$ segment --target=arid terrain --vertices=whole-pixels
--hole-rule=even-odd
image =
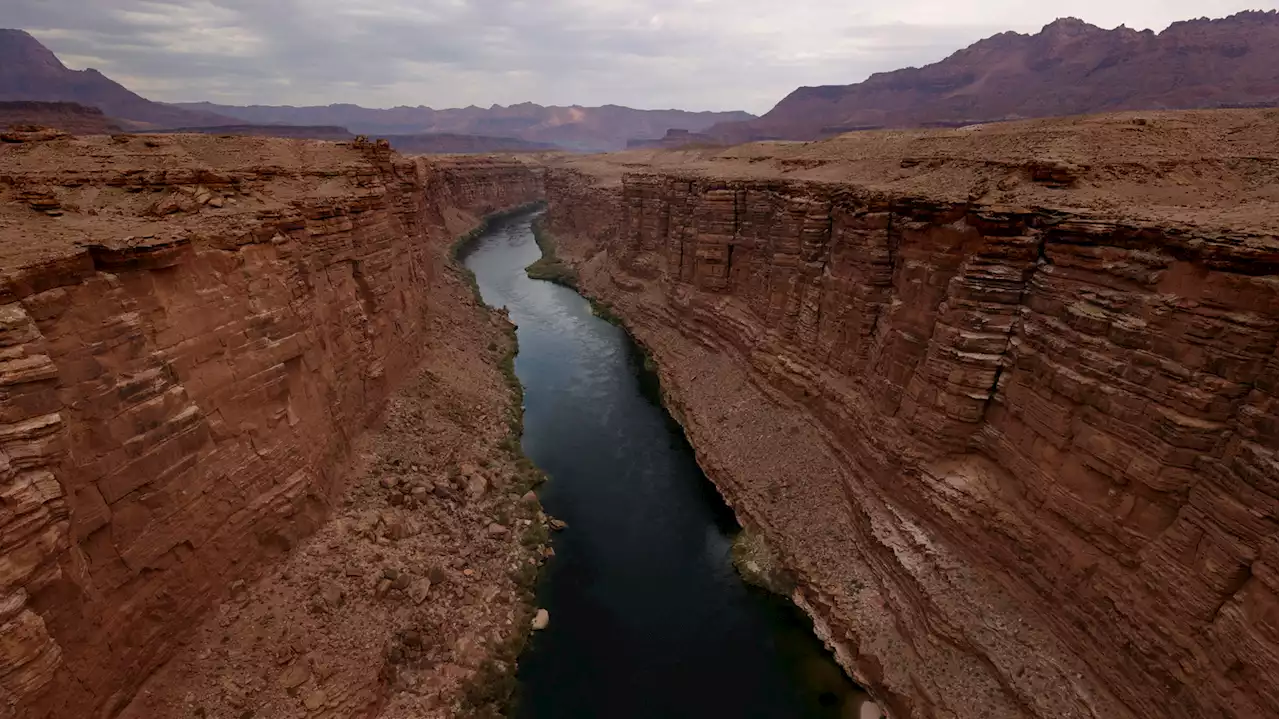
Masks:
[[[760,143],[720,150],[652,151],[561,159],[547,171],[548,231],[584,290],[620,317],[658,362],[666,402],[684,427],[703,467],[749,528],[764,538],[798,580],[795,595],[846,668],[893,717],[1268,717],[1276,707],[1277,176],[1276,110],[1125,113],[928,131],[861,132],[815,143]]]
[[[378,139],[386,140],[394,150],[406,155],[427,154],[459,154],[537,152],[555,151],[557,146],[547,143],[537,143],[507,137],[438,133],[423,133],[402,135],[380,135]],[[345,127],[316,125],[226,125],[221,126],[194,128],[179,128],[168,132],[242,136],[281,137],[338,141],[352,140],[357,136]]]
[[[0,131],[14,126],[31,125],[55,129],[72,134],[105,134],[122,131],[120,126],[96,108],[65,102],[6,101],[0,103]]]
[[[522,407],[512,322],[482,305],[455,249],[492,217],[547,202],[537,242],[552,251],[530,273],[577,287],[630,332],[657,365],[664,402],[775,580],[807,614],[842,666],[892,719],[979,716],[992,719],[1258,719],[1277,715],[1277,209],[1276,12],[1181,22],[1158,34],[1059,19],[1037,34],[1000,33],[928,66],[878,74],[859,84],[797,89],[766,115],[524,104],[464,109],[252,106],[152,103],[94,70],[71,70],[26,31],[0,30],[0,719],[494,716],[502,712],[535,610],[532,584],[551,551],[548,518],[532,490],[543,476],[520,452]]]
[[[397,156],[383,145],[184,135],[63,137],[36,132],[0,145],[0,251],[4,324],[0,465],[4,487],[0,716],[276,716],[437,715],[462,702],[480,711],[502,700],[512,653],[529,627],[527,586],[546,536],[535,501],[523,496],[537,473],[516,455],[519,408],[506,359],[514,349],[505,320],[483,309],[450,259],[452,244],[488,213],[522,205],[541,196],[541,178],[525,164],[480,157],[429,163]]]

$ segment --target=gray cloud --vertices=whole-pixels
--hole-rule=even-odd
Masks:
[[[836,0],[376,0],[7,0],[3,23],[30,31],[73,67],[94,67],[151,99],[299,105],[350,102],[372,106],[540,103],[765,111],[795,86],[857,82],[874,72],[933,62],[980,38],[1004,30],[1033,31],[1058,16],[1074,15],[1108,28],[1119,24],[1159,30],[1176,19],[1229,14],[1252,4],[1210,0],[1067,0],[1053,5],[1023,0],[909,0],[864,7]],[[1264,10],[1276,7],[1276,0],[1261,0]]]

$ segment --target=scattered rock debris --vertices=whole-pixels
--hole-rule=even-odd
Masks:
[[[390,399],[383,428],[362,438],[353,483],[324,526],[258,579],[243,584],[196,633],[190,645],[152,676],[120,718],[203,716],[222,719],[376,716],[386,719],[489,715],[501,709],[513,683],[516,655],[535,622],[531,605],[536,566],[552,555],[546,543],[522,544],[523,527],[547,521],[531,489],[542,477],[530,461],[512,453],[510,411],[519,405],[500,369],[501,355],[478,360],[470,349],[491,344],[509,352],[515,337],[500,315],[476,313],[469,290],[452,273],[442,282],[454,309],[442,308],[438,334],[415,379]],[[31,203],[53,206],[45,197],[32,195]]]

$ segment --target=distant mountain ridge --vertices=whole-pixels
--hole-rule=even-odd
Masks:
[[[570,106],[542,106],[531,102],[508,106],[494,105],[488,108],[471,107],[439,110],[423,106],[378,109],[349,104],[336,104],[325,106],[232,106],[201,103],[178,103],[173,107],[234,117],[243,122],[258,124],[317,125],[338,125],[364,134],[420,134],[425,133],[506,137],[537,143],[547,143],[574,150],[595,151],[623,149],[629,140],[637,138],[661,138],[670,128],[699,132],[719,122],[746,121],[756,117],[746,112],[695,112],[679,110],[641,110],[614,105],[596,107]]]
[[[853,130],[888,127],[953,126],[990,121],[1139,109],[1179,109],[1277,105],[1277,58],[1280,29],[1276,11],[1245,11],[1225,18],[1178,21],[1160,33],[1123,28],[1106,30],[1073,18],[1057,19],[1032,36],[1009,31],[986,38],[932,65],[875,74],[858,84],[798,88],[757,120],[718,124],[706,132],[721,142],[732,143],[764,139],[811,139]]]
[[[595,151],[622,149],[631,138],[660,138],[670,128],[700,131],[720,122],[752,120],[756,116],[743,112],[692,112],[680,110],[640,110],[613,105],[598,107],[545,107],[530,102],[515,105],[435,110],[424,106],[375,109],[349,104],[310,107],[230,106],[204,102],[169,104],[149,101],[93,69],[71,70],[31,34],[18,29],[0,29],[0,101],[69,102],[96,108],[128,130],[225,127],[251,125],[286,125],[295,128],[280,131],[287,136],[338,134],[332,128],[346,128],[355,133],[400,137],[400,143],[417,151],[453,151],[434,148],[468,148],[530,150],[557,147],[574,150]]]
[[[93,69],[77,71],[66,68],[54,54],[26,31],[0,28],[0,101],[72,102],[98,109],[132,129],[234,124],[236,120],[213,113],[187,110],[147,100]]]
[[[515,152],[540,152],[558,150],[557,146],[547,143],[538,143],[512,138],[444,133],[418,133],[414,134],[379,134],[378,138],[387,140],[393,148],[405,154],[433,154]],[[196,133],[222,135],[263,136],[334,141],[347,141],[355,138],[355,133],[342,126],[237,124],[239,125],[176,128],[159,131],[169,133]],[[0,112],[5,105],[0,102]]]

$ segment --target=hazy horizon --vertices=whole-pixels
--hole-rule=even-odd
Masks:
[[[441,1],[293,0],[102,0],[87,7],[79,0],[18,0],[6,11],[4,24],[27,30],[75,70],[92,67],[151,100],[300,106],[340,104],[445,108],[521,104],[600,106],[610,104],[642,109],[743,110],[761,115],[796,87],[856,83],[873,73],[933,63],[980,39],[1008,30],[1032,34],[1059,17],[1074,17],[1106,29],[1119,26],[1160,31],[1174,22],[1202,17],[1220,18],[1244,10],[1275,10],[1278,2],[1182,0],[1121,3],[1077,0],[1051,5],[1010,0],[960,3],[914,0],[860,9],[830,0],[788,5],[766,0],[621,0],[607,4],[580,0],[445,0]]]

